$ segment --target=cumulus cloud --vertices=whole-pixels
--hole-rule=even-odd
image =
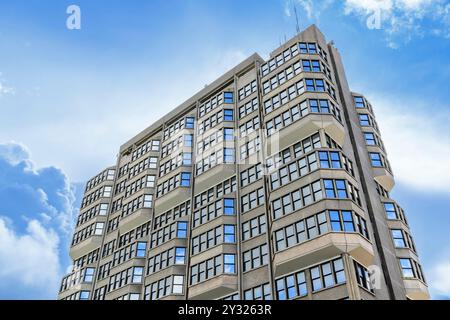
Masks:
[[[376,28],[384,31],[386,43],[390,48],[396,48],[416,37],[420,38],[429,35],[438,36],[446,38],[450,38],[450,3],[445,0],[347,0],[343,1],[325,0],[295,0],[305,11],[309,20],[317,20],[322,11],[330,8],[332,3],[336,4],[333,10],[340,9],[345,15],[358,17],[363,24],[367,24],[368,19],[376,15],[379,20],[379,24],[377,23]],[[290,10],[285,10],[287,15],[290,16]],[[286,0],[286,7],[291,1]]]
[[[390,161],[397,181],[421,191],[430,192],[450,193],[450,162],[446,160],[450,158],[450,134],[447,129],[450,116],[448,111],[435,112],[431,114],[425,109],[413,102],[390,97],[385,99],[375,98],[371,101],[374,107],[384,143],[385,143]],[[377,94],[373,97],[383,97]]]
[[[26,299],[55,298],[59,282],[61,278],[61,263],[58,253],[59,237],[54,230],[45,228],[38,220],[30,220],[24,233],[18,234],[13,230],[12,226],[8,227],[7,223],[2,217],[0,220],[0,299]]]
[[[434,267],[432,267],[429,273],[430,275],[429,283],[432,296],[438,299],[450,299],[450,260],[446,260],[436,264]]]
[[[61,271],[69,262],[67,249],[73,226],[74,206],[75,199],[74,190],[65,174],[59,169],[54,167],[36,168],[32,160],[31,155],[25,146],[14,142],[0,144],[0,298],[55,298],[61,276]]]

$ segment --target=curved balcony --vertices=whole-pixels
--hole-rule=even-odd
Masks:
[[[233,293],[238,290],[238,275],[233,275],[223,274],[218,276],[194,285],[189,287],[188,299],[197,300],[201,300],[206,299],[210,300],[219,298]]]
[[[406,290],[406,295],[409,299],[416,300],[429,300],[430,296],[428,291],[428,287],[421,281],[417,279],[404,279],[404,283]]]
[[[267,146],[268,154],[272,154],[289,146],[303,138],[311,135],[322,129],[336,142],[341,145],[343,144],[345,137],[345,130],[343,125],[331,114],[323,114],[309,113],[309,114],[295,122],[283,128],[269,137],[267,139]]]
[[[102,235],[94,235],[90,237],[71,247],[69,253],[70,257],[74,260],[75,260],[87,254],[92,251],[101,246]]]
[[[275,254],[274,259],[274,267],[275,277],[301,269],[332,257],[347,253],[356,258],[361,263],[367,266],[372,264],[374,256],[373,246],[369,241],[360,235],[355,233],[335,233],[331,232],[284,250]]]
[[[189,199],[190,199],[191,195],[191,189],[187,187],[178,187],[158,198],[157,199],[155,195],[154,206],[155,216],[163,213],[170,209],[175,205],[184,202]]]
[[[223,163],[217,165],[205,172],[195,178],[195,194],[198,194],[209,189],[212,186],[214,186],[223,181],[227,179],[232,177],[235,173],[236,169],[236,164],[229,164]]]
[[[373,168],[373,173],[375,181],[388,191],[392,190],[395,184],[395,181],[393,175],[386,168],[380,167],[376,167],[378,168]]]
[[[146,208],[141,208],[120,220],[118,228],[121,234],[124,234],[141,225],[150,220],[152,216],[152,209]]]

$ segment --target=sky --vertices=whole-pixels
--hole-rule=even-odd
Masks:
[[[450,3],[443,0],[179,0],[128,1],[110,0],[17,0],[0,2],[0,299],[55,299],[62,276],[71,264],[67,254],[73,226],[86,180],[115,162],[119,146],[254,52],[266,59],[270,52],[296,33],[295,5],[301,30],[314,22],[341,52],[351,90],[365,94],[373,105],[396,180],[396,186],[392,195],[406,211],[432,296],[437,299],[450,299],[450,159],[450,106],[448,100],[450,69]],[[68,5],[78,5],[81,11],[81,30],[69,30],[66,25]]]

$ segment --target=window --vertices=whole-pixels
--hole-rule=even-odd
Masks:
[[[259,246],[257,247],[244,252],[243,255],[243,271],[245,272],[262,266],[267,264],[268,262],[268,249],[267,244],[263,244],[265,245]]]
[[[224,254],[224,273],[235,273],[235,255],[233,254]]]
[[[94,235],[101,235],[103,234],[104,224],[106,223],[100,222],[99,222],[95,224],[95,228]]]
[[[243,223],[242,224],[242,238],[244,241],[261,234],[265,232],[266,232],[266,220],[265,215],[261,215]]]
[[[371,161],[372,166],[375,167],[383,167],[383,163],[381,157],[382,156],[378,153],[369,153]]]
[[[365,108],[364,100],[363,97],[357,96],[359,97],[354,97],[355,104],[357,108]]]
[[[225,225],[224,228],[224,242],[227,243],[235,243],[236,239],[235,238],[235,226],[233,225]]]
[[[172,293],[175,294],[182,294],[183,292],[183,290],[184,276],[181,276],[177,275],[173,277]]]
[[[372,133],[365,132],[364,135],[366,142],[367,145],[370,145],[375,146],[376,144],[376,142],[374,134]]]
[[[234,138],[234,132],[232,128],[224,128],[224,140],[228,141],[232,141]]]
[[[132,283],[141,283],[142,281],[143,271],[143,267],[133,267],[133,270]]]
[[[311,70],[311,62],[308,60],[302,60],[303,70],[307,72],[310,72]]]
[[[188,166],[192,165],[192,153],[183,153],[183,158],[182,163],[184,166]]]
[[[345,275],[344,270],[343,263],[341,258],[335,260],[327,262],[315,267],[311,268],[310,271],[313,292],[320,290],[324,288],[328,288],[338,284],[341,284],[345,282]]]
[[[362,126],[370,126],[370,122],[369,115],[365,114],[359,114],[359,119],[361,127]]]
[[[316,44],[314,43],[308,43],[308,49],[309,53],[314,54],[318,53],[317,52]]]
[[[357,281],[358,285],[371,292],[374,292],[370,278],[370,276],[368,270],[357,262],[355,260],[354,262],[355,269],[356,271]]]
[[[108,210],[108,204],[100,204],[99,211],[99,215],[106,215]]]
[[[234,113],[232,109],[226,109],[222,110],[224,111],[224,121],[233,121],[234,119],[233,113]]]
[[[136,252],[136,257],[141,258],[145,257],[146,253],[147,242],[139,242],[137,243]]]
[[[244,291],[244,300],[272,300],[271,290],[269,282],[265,284],[261,285]]]
[[[187,236],[187,222],[178,222],[177,225],[177,238],[186,238]]]
[[[393,220],[398,220],[398,217],[396,209],[394,203],[384,203],[384,205],[386,213],[388,219]]]
[[[193,139],[193,135],[191,134],[187,134],[189,135],[184,135],[184,146],[188,147],[192,147]]]
[[[151,208],[152,206],[153,199],[153,195],[144,195],[143,202],[143,207],[146,208]]]
[[[336,196],[333,183],[333,180],[331,180],[325,179],[324,182],[325,194],[327,198],[335,198]]]
[[[352,213],[351,211],[342,211],[330,210],[329,213],[330,220],[333,232],[334,231],[335,231],[355,232],[355,228]]]
[[[399,229],[391,229],[391,231],[393,239],[394,244],[396,248],[407,248],[407,246],[404,235],[403,231]]]
[[[193,129],[194,127],[195,119],[192,117],[187,117],[185,120],[185,128],[188,129]]]
[[[181,184],[179,184],[183,187],[189,187],[190,185],[190,180],[191,174],[189,173],[181,173]]]
[[[186,248],[182,247],[179,247],[175,248],[175,264],[185,264]]]
[[[244,213],[257,207],[261,205],[265,202],[265,197],[263,188],[260,188],[256,190],[245,195],[241,197],[241,213]]]
[[[293,299],[297,297],[305,296],[307,293],[307,288],[305,275],[304,270],[295,274],[290,275],[280,279],[276,279],[276,284],[277,296],[279,300]]]
[[[111,196],[112,188],[113,187],[108,186],[106,187],[104,187],[103,192],[103,197],[109,197]]]
[[[313,60],[311,61],[312,67],[312,71],[315,72],[320,72],[321,70],[319,61],[315,60]]]
[[[413,267],[411,261],[411,259],[405,258],[400,258],[399,260],[403,275],[403,277],[408,278],[413,278],[415,277]]]
[[[233,98],[233,92],[224,92],[224,103],[229,103],[227,104],[233,103],[234,99]]]
[[[234,153],[234,149],[230,148],[224,148],[224,162],[230,164],[230,163],[234,163],[235,161]]]
[[[234,215],[235,213],[234,199],[224,199],[224,214],[227,215]]]
[[[86,268],[85,270],[84,277],[83,281],[89,283],[93,281],[94,274],[95,270],[95,268]]]
[[[88,291],[80,291],[79,300],[89,300],[89,298],[90,292]]]

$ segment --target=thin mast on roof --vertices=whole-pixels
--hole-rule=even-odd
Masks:
[[[294,8],[294,10],[296,21],[296,28],[297,34],[300,33],[299,21],[297,11],[296,6],[297,5],[293,4]]]

